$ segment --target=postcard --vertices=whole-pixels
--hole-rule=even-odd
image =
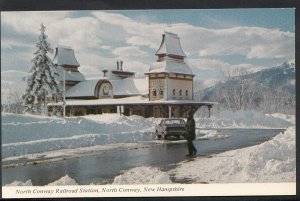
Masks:
[[[1,11],[1,94],[2,144],[2,198],[110,197],[139,197],[279,195],[296,195],[295,67],[295,8],[241,8],[237,9],[170,9],[106,10],[30,11]]]

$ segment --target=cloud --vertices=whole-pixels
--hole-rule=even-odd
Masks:
[[[141,56],[146,55],[146,52],[143,51],[138,48],[138,47],[129,46],[127,47],[119,47],[113,50],[112,53],[116,55],[121,58],[124,57],[137,56]]]
[[[211,59],[191,59],[187,61],[189,62],[188,63],[192,69],[196,69],[205,70],[217,69],[219,70],[230,66],[230,64],[222,61],[221,60]]]
[[[1,13],[1,28],[4,33],[1,38],[3,47],[1,54],[2,58],[1,64],[6,69],[11,67],[15,67],[19,70],[29,71],[30,67],[30,63],[39,32],[40,24],[44,23],[46,27],[46,32],[49,37],[49,42],[54,46],[58,43],[62,45],[68,45],[74,48],[76,57],[81,65],[80,70],[88,76],[101,72],[101,69],[106,68],[110,69],[116,67],[116,61],[119,57],[124,61],[125,67],[142,75],[149,70],[149,65],[156,60],[154,53],[158,48],[160,44],[163,32],[166,27],[165,23],[154,23],[144,17],[143,21],[134,20],[124,15],[107,11],[97,11],[87,12],[86,16],[76,17],[77,11],[44,11],[42,12],[5,12]],[[258,27],[237,26],[232,28],[225,28],[219,29],[198,27],[187,23],[173,23],[172,32],[179,34],[183,49],[188,55],[189,62],[195,71],[200,73],[206,71],[211,73],[220,71],[220,69],[232,64],[214,58],[220,58],[220,56],[233,56],[238,55],[244,58],[239,65],[251,65],[251,60],[280,58],[284,60],[294,57],[295,41],[295,34],[274,29],[270,29]],[[15,53],[6,52],[11,49]],[[248,68],[254,68],[255,66],[248,66]]]
[[[83,73],[87,80],[88,79],[98,79],[102,77],[103,77],[103,73],[102,71],[103,69],[98,68],[100,67],[90,66],[83,66],[85,67],[80,67],[80,69],[79,69],[81,73]]]
[[[144,73],[149,71],[149,65],[146,63],[141,62],[137,61],[124,60],[123,63],[123,70],[127,70],[129,71],[136,72],[136,77],[145,77],[145,74]]]

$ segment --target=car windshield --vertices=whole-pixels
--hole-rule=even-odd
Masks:
[[[177,119],[172,119],[168,120],[165,120],[165,124],[167,125],[176,124],[184,124],[183,120]]]

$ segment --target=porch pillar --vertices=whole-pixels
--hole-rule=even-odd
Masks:
[[[211,106],[207,106],[208,108],[209,116],[208,114],[209,118],[211,114]]]
[[[169,118],[173,117],[172,116],[172,107],[170,106],[168,106],[168,110]]]

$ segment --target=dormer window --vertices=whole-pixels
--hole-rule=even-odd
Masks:
[[[180,88],[179,93],[179,95],[182,96],[182,90]]]
[[[188,96],[188,90],[186,90],[186,96]]]
[[[173,94],[175,97],[176,93],[176,90],[174,88],[173,90]]]

